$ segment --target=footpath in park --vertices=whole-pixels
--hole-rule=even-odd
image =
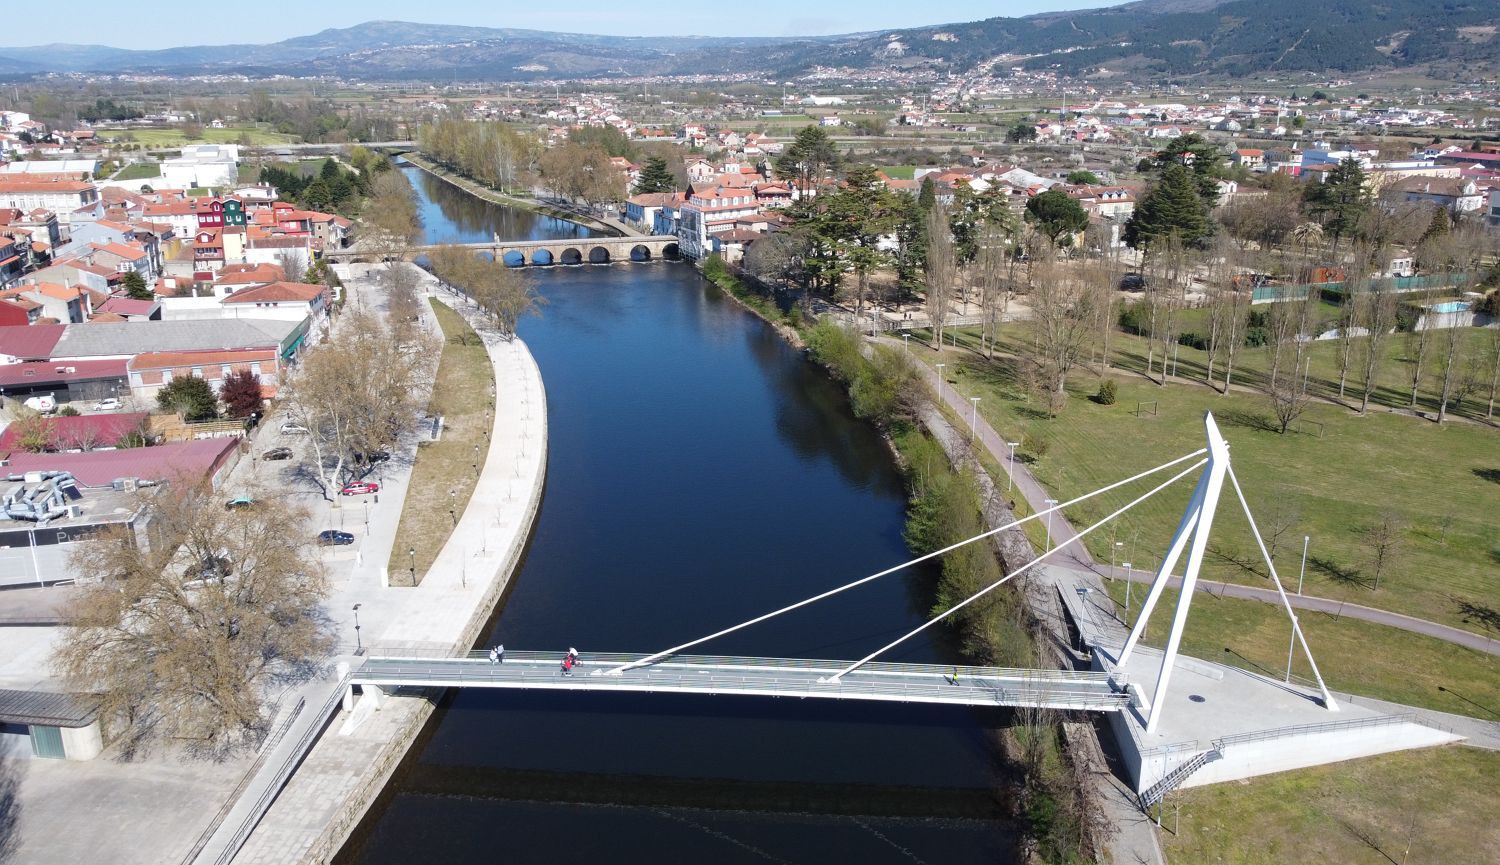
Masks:
[[[539,369],[523,342],[503,339],[471,306],[424,274],[426,290],[466,316],[487,347],[495,376],[497,396],[493,430],[476,489],[456,527],[419,587],[390,586],[383,567],[390,552],[373,550],[363,565],[378,571],[379,618],[364,624],[360,647],[365,653],[398,651],[446,656],[463,655],[475,644],[519,563],[543,493],[547,452],[546,401]],[[334,673],[306,698],[304,731],[289,730],[264,761],[264,768],[242,793],[197,863],[292,863],[328,861],[339,850],[379,793],[436,706],[427,696],[387,696],[369,692],[355,701],[347,697],[343,680]],[[344,663],[357,664],[356,645],[341,645]],[[388,531],[386,548],[395,534],[394,521]],[[399,520],[399,506],[388,509]]]

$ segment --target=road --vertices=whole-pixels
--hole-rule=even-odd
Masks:
[[[1395,628],[1441,640],[1492,655],[1500,656],[1500,649],[1493,637],[1402,614],[1329,598],[1288,593],[1287,598],[1294,608],[1350,618]],[[1149,584],[1154,576],[1153,572],[1110,567],[1096,563],[1077,535],[1077,529],[1059,512],[1051,516],[1051,534],[1059,550],[1047,560],[1049,564]],[[1012,464],[1006,440],[979,414],[975,428],[976,438],[1012,478],[1016,489],[1035,512],[1045,511],[1052,496],[1022,463]],[[974,410],[968,396],[958,391],[952,382],[940,379],[937,370],[925,363],[918,363],[918,367],[944,403],[961,419],[975,419]],[[1280,604],[1280,596],[1274,589],[1199,580],[1197,590],[1215,595]],[[885,344],[901,347],[902,341],[887,338]],[[1180,578],[1172,578],[1169,586],[1180,587]]]

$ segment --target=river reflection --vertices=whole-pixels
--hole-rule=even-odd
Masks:
[[[531,548],[487,639],[526,649],[648,651],[675,644],[910,558],[901,536],[905,495],[889,451],[874,430],[853,418],[834,383],[684,264],[659,264],[535,270],[548,307],[521,326],[547,384],[549,430],[548,485]],[[951,707],[687,695],[472,691],[452,695],[340,859],[346,862],[750,862],[1008,862],[1014,840],[995,792],[1005,773],[993,743],[1003,713]],[[932,573],[919,571],[888,578],[708,644],[704,651],[791,657],[857,657],[925,619]],[[889,660],[946,661],[953,657],[942,643],[918,638]]]

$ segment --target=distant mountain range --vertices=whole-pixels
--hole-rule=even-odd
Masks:
[[[1500,0],[1142,0],[1117,7],[826,37],[788,38],[618,37],[526,30],[377,21],[262,45],[191,46],[153,50],[62,44],[0,49],[0,74],[21,75],[54,72],[333,75],[371,79],[466,79],[512,80],[654,74],[727,74],[760,71],[787,78],[817,66],[873,67],[934,65],[960,73],[997,54],[1017,55],[1012,64],[1085,75],[1245,75],[1282,71],[1325,71],[1343,74],[1375,69],[1432,66],[1466,77],[1494,71],[1500,64]]]

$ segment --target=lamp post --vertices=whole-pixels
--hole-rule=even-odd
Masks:
[[[1118,550],[1124,546],[1124,542],[1116,541],[1112,543],[1111,554],[1111,562],[1110,579],[1113,581],[1115,577],[1115,561]]]
[[[943,397],[943,370],[947,364],[944,363],[934,364],[938,374],[938,393],[939,401],[941,404]]]
[[[1058,500],[1054,499],[1046,499],[1045,502],[1049,507],[1047,514],[1046,527],[1046,533],[1047,537],[1046,546],[1050,551],[1052,543],[1052,532],[1051,528],[1052,518],[1052,507],[1058,504]]]
[[[456,529],[456,516],[454,508],[450,508],[449,511],[453,529]]]
[[[909,348],[909,339],[910,335],[908,331],[908,333],[903,333],[903,342],[905,350],[908,354],[910,353]]]
[[[363,653],[360,632],[361,627],[359,621],[358,612],[362,605],[359,603],[355,603],[352,608],[354,617],[357,646],[356,655],[362,655]]]
[[[1285,681],[1289,684],[1292,670],[1296,642],[1297,630],[1294,618],[1289,641],[1288,658]],[[1301,596],[1303,592],[1303,584],[1310,536],[1305,535],[1301,566],[1299,574],[1299,581],[1297,594]]]
[[[973,405],[973,409],[971,415],[971,443],[977,435],[977,407],[980,401],[981,397],[969,397],[970,400]]]
[[[1299,574],[1299,581],[1297,593],[1300,597],[1303,593],[1303,588],[1310,536],[1304,535],[1304,546]]]
[[[1130,615],[1131,599],[1131,587],[1133,583],[1133,573],[1131,561],[1122,562],[1122,566],[1127,569],[1127,589],[1125,605],[1125,610],[1126,624],[1128,625]]]
[[[414,560],[415,554],[414,546],[409,548],[410,564],[410,572],[411,586],[415,587],[415,564]]]
[[[1009,451],[1008,492],[1013,490],[1014,486],[1014,473],[1015,449],[1019,444],[1019,442],[1006,441]]]

